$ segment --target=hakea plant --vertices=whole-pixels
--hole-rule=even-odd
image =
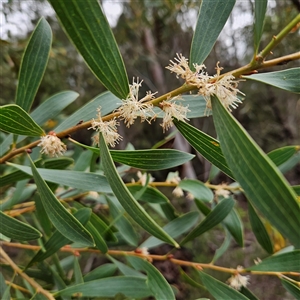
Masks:
[[[72,102],[78,95],[73,92],[63,92],[51,98],[29,115],[31,107],[46,67],[50,52],[52,36],[49,24],[42,17],[32,34],[22,59],[15,104],[0,106],[0,129],[7,134],[1,145],[1,162],[5,171],[1,181],[4,196],[0,213],[0,250],[1,264],[10,271],[0,276],[2,298],[51,299],[75,296],[85,299],[123,295],[129,299],[143,299],[151,296],[157,299],[176,299],[176,291],[154,265],[155,261],[165,261],[177,265],[186,281],[199,288],[199,295],[212,296],[216,299],[259,299],[250,292],[252,276],[268,275],[278,277],[284,288],[297,298],[300,294],[299,207],[299,186],[291,187],[278,168],[288,161],[291,169],[295,164],[295,156],[300,146],[290,146],[277,149],[266,155],[231,114],[232,108],[236,108],[244,95],[238,88],[239,81],[255,80],[295,93],[299,93],[299,67],[282,71],[258,74],[258,70],[299,59],[299,52],[269,60],[265,59],[277,45],[290,33],[296,34],[300,23],[300,14],[293,19],[259,52],[267,1],[255,0],[254,53],[252,61],[247,65],[223,74],[219,62],[216,63],[216,75],[209,75],[203,63],[217,39],[235,4],[235,0],[202,1],[188,59],[179,53],[166,68],[184,81],[183,86],[155,98],[157,92],[148,92],[143,96],[139,95],[143,80],[137,78],[129,85],[125,68],[114,37],[97,0],[80,1],[74,0],[63,1],[49,0],[69,37],[95,75],[109,91],[94,99],[47,134],[40,125],[45,123],[51,114],[59,114],[56,104],[63,99]],[[165,181],[159,183],[151,175],[151,171],[174,168],[192,159],[193,155],[172,149],[124,150],[110,150],[123,139],[118,130],[121,120],[129,128],[137,119],[150,124],[160,118],[163,133],[174,126],[192,147],[214,166],[207,182],[182,178],[175,172],[170,172]],[[231,240],[243,248],[243,223],[236,207],[235,195],[241,193],[247,198],[249,220],[254,235],[268,256],[247,267],[221,266],[215,262],[229,249]],[[194,246],[201,235],[219,224],[224,230],[224,241],[209,263],[176,259],[172,254],[192,240]],[[219,141],[187,123],[193,117],[205,117],[212,114]],[[104,256],[110,262],[89,271],[83,278],[79,262],[86,252]],[[185,198],[192,211],[181,215],[170,200],[160,191],[159,187],[170,187],[170,194],[177,198]],[[93,146],[83,145],[70,138],[71,134],[82,129],[94,129]],[[82,166],[72,170],[69,150],[61,139],[65,139],[85,149],[77,159]],[[75,279],[67,277],[60,252],[70,253]],[[33,250],[19,264],[10,257],[10,248]],[[215,167],[228,176],[233,183],[211,184]],[[170,251],[162,255],[153,254],[154,249],[165,242],[171,246]],[[206,270],[227,273],[227,281],[223,282],[208,274]],[[151,236],[138,236],[132,221]],[[44,283],[37,282],[35,275],[47,270],[47,278],[40,278]],[[122,176],[134,172],[136,176],[125,184]],[[156,212],[157,223],[149,213],[148,207]],[[26,137],[35,137],[30,143],[24,143]],[[32,190],[37,191],[34,197],[26,196]],[[41,147],[40,153],[33,151],[34,147]],[[120,261],[118,257],[126,258],[126,265]],[[83,115],[85,119],[79,121],[78,115]],[[100,155],[100,165],[95,161]],[[117,169],[114,162],[122,165]],[[50,257],[49,264],[44,261]],[[24,281],[19,281],[16,274]]]

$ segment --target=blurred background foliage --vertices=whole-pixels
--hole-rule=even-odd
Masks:
[[[101,0],[105,6],[108,2],[121,4],[122,11],[113,28],[114,33],[125,63],[130,83],[133,77],[138,77],[144,81],[141,93],[151,90],[161,95],[179,86],[181,82],[165,68],[177,53],[182,53],[187,58],[200,1],[189,0],[126,1]],[[14,99],[21,57],[30,34],[40,17],[45,16],[53,31],[53,43],[49,62],[44,78],[37,95],[33,109],[52,95],[63,90],[73,90],[81,94],[73,105],[65,110],[66,115],[71,114],[88,101],[106,90],[93,75],[68,39],[60,26],[49,4],[43,0],[28,1],[16,0],[1,1],[2,16],[0,67],[0,104],[13,103]],[[282,146],[300,144],[300,96],[252,81],[240,83],[239,89],[246,94],[245,102],[233,113],[266,153]],[[205,63],[209,74],[214,74],[216,62],[219,61],[225,72],[235,69],[248,63],[252,59],[253,39],[252,31],[253,1],[238,1],[232,15]],[[300,10],[300,2],[296,0],[269,2],[264,34],[262,38],[262,47],[268,43]],[[150,148],[170,133],[163,134],[158,121],[150,126],[146,122],[142,124],[137,123],[128,130],[124,125],[120,128],[124,141],[118,146],[124,148],[129,141],[138,149]],[[233,250],[221,259],[229,268],[231,262],[250,265],[254,255],[264,255],[247,226],[247,217],[244,210],[246,203],[240,200],[240,213],[245,223],[245,245],[243,249],[233,246]],[[223,232],[217,229],[204,235],[202,241],[197,241],[198,245],[187,245],[189,249],[194,249],[196,253],[186,250],[180,252],[178,258],[190,260],[193,255],[196,261],[209,262],[214,252],[223,240]],[[181,177],[196,178],[203,181],[208,179],[210,164],[198,155],[194,162],[181,167]],[[286,295],[283,289],[277,286],[276,279],[260,282],[260,278],[251,278],[251,285],[254,293],[267,288],[272,291],[271,295],[266,294],[264,299],[283,299]],[[273,52],[273,58],[299,51],[299,31],[287,37]],[[191,119],[192,124],[210,135],[215,136],[212,118]],[[179,274],[170,264],[157,265],[170,283],[177,282]],[[300,168],[299,164],[285,175],[292,185],[299,184]],[[184,296],[177,299],[189,299],[198,293],[181,281],[179,288]],[[83,143],[90,144],[90,133],[85,130],[76,134],[74,138]],[[174,147],[186,151],[192,151],[179,135],[174,141]],[[175,204],[182,211],[189,211],[187,201],[182,199]],[[229,179],[221,174],[213,180],[216,184]],[[51,120],[46,124],[49,130],[55,127],[59,120]],[[154,173],[156,180],[165,180],[166,173]],[[299,61],[289,62],[288,69],[299,65]],[[93,265],[103,263],[100,258],[93,257]],[[158,249],[157,255],[168,251],[165,246]],[[280,65],[270,71],[281,70]]]

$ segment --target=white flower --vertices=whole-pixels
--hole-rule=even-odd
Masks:
[[[233,288],[237,290],[239,290],[243,287],[246,287],[248,285],[249,281],[249,276],[243,276],[239,274],[238,274],[231,276],[227,281],[229,285]]]
[[[159,104],[164,113],[163,121],[161,125],[163,129],[164,132],[173,126],[173,118],[175,118],[178,120],[182,121],[189,120],[187,117],[187,112],[190,111],[187,106],[179,105],[174,102],[176,98],[171,99],[173,100],[167,101],[163,101]]]
[[[181,179],[179,176],[178,171],[174,172],[169,172],[167,177],[166,182],[167,183],[180,184],[178,183],[182,180]]]
[[[99,145],[99,134],[98,134],[100,131],[103,135],[104,139],[108,145],[109,144],[111,147],[115,147],[115,144],[119,142],[123,138],[118,134],[117,130],[117,126],[119,125],[115,118],[108,121],[103,121],[101,117],[101,108],[97,109],[98,114],[98,118],[97,120],[93,119],[92,125],[89,129],[93,128],[92,129],[96,130],[97,134],[93,136],[93,143],[97,145],[98,143]]]
[[[149,255],[148,248],[146,247],[140,247],[142,248],[138,248],[134,251],[137,253],[145,256]]]
[[[229,190],[227,190],[220,188],[221,189],[216,189],[215,191],[215,195],[219,196],[223,196],[224,198],[228,198],[230,195],[231,194]]]
[[[243,287],[246,287],[248,285],[249,281],[249,276],[243,276],[238,273],[230,277],[227,281],[229,285],[233,288],[237,290],[239,290]],[[237,271],[242,271],[243,269],[243,267],[242,266],[238,266],[237,269]]]
[[[187,200],[190,200],[191,201],[195,199],[194,195],[192,193],[188,192],[186,196]]]
[[[198,89],[198,94],[203,96],[206,101],[206,105],[207,109],[211,109],[211,96],[216,95],[227,110],[231,111],[231,108],[236,108],[238,104],[243,102],[237,97],[237,93],[245,95],[237,89],[238,83],[235,79],[231,74],[223,76],[220,75],[221,71],[224,68],[219,67],[219,61],[216,66],[217,74],[213,76],[210,76],[204,71],[206,67],[203,65],[193,64],[195,71],[193,71],[189,68],[188,61],[182,54],[177,54],[175,61],[171,61],[171,64],[166,68],[173,72],[177,74],[177,77],[181,77],[185,80],[187,84],[196,86]]]
[[[184,194],[183,190],[178,186],[172,191],[172,193],[173,195],[178,198],[183,196]]]
[[[51,157],[56,157],[63,154],[66,150],[66,145],[56,136],[55,132],[51,131],[48,135],[41,137],[41,142],[37,145],[42,148],[40,152],[43,154],[44,153],[50,156]]]
[[[147,92],[146,96],[139,100],[138,93],[141,86],[142,82],[143,81],[139,82],[139,78],[137,78],[137,82],[135,82],[133,77],[133,83],[130,87],[130,91],[128,97],[122,101],[122,105],[116,110],[120,113],[120,117],[125,120],[124,121],[127,127],[130,127],[134,122],[137,117],[141,117],[141,122],[144,122],[151,115],[155,115],[152,109],[153,105],[150,103],[144,103],[153,99],[156,93]],[[152,119],[148,122],[150,123]]]
[[[139,179],[139,183],[140,181],[141,185],[145,186],[147,182],[147,177],[150,176],[149,181],[149,183],[154,181],[154,179],[150,174],[148,175],[147,173],[143,173],[143,174],[139,171],[137,172],[137,176]]]

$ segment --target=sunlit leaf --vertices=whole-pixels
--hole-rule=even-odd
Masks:
[[[16,104],[23,108],[27,113],[30,109],[38,89],[43,77],[48,61],[52,40],[52,34],[51,29],[47,21],[43,18],[41,18],[38,23],[30,38],[23,55],[19,73],[16,97]]]
[[[0,212],[0,232],[6,236],[12,239],[14,239],[20,241],[26,241],[35,240],[41,237],[42,235],[40,232],[33,227],[7,215],[1,211]]]
[[[44,131],[29,115],[28,113],[19,106],[14,104],[5,105],[0,107],[0,130],[11,133],[19,135],[36,136],[40,136],[44,135]]]
[[[148,261],[138,257],[128,256],[126,258],[129,262],[135,269],[140,270],[146,272],[148,276],[147,280],[147,284],[153,295],[156,299],[165,300],[175,300],[175,296],[172,289],[162,274],[150,263]]]
[[[217,97],[212,97],[212,105],[215,127],[220,139],[221,148],[226,158],[227,162],[248,199],[285,237],[289,238],[291,242],[300,247],[299,230],[300,221],[299,216],[299,206],[297,203],[295,194],[283,176],[268,157],[256,144],[248,134],[224,107]]]
[[[258,74],[254,74],[249,76],[242,76],[242,78],[244,78],[248,80],[252,80],[260,82],[271,85],[275,87],[295,93],[300,93],[300,87],[299,83],[300,73],[300,68],[290,68],[292,69],[288,69],[280,71],[270,72]]]
[[[114,193],[127,213],[131,216],[133,220],[149,233],[158,238],[177,247],[178,247],[177,242],[173,239],[159,227],[156,223],[140,205],[136,200],[131,194],[121,178],[118,173],[112,159],[103,136],[100,133],[100,142],[101,160],[106,177]]]
[[[102,11],[97,0],[84,1],[72,0],[65,1],[53,0],[49,0],[55,11],[68,36],[84,59],[87,64],[97,78],[102,82],[104,86],[119,98],[125,99],[129,91],[129,86],[126,72],[123,61],[114,37],[107,20]]]
[[[199,14],[194,35],[192,40],[190,56],[190,66],[192,69],[194,63],[201,65],[211,51],[234,6],[236,0],[217,0],[213,1],[207,0],[202,0],[200,7]]]

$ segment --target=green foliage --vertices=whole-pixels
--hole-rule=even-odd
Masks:
[[[247,79],[244,87],[254,82],[279,88],[285,93],[299,93],[299,67],[258,74],[254,72],[300,58],[298,53],[266,61],[266,56],[300,23],[300,15],[291,20],[264,49],[264,30],[266,22],[267,1],[254,1],[253,55],[250,63],[223,74],[221,66],[226,66],[226,62],[216,63],[216,75],[211,76],[199,67],[211,52],[236,3],[232,0],[202,1],[198,8],[194,1],[152,2],[129,2],[123,4],[123,13],[116,28],[116,37],[128,31],[135,37],[142,32],[143,40],[130,49],[121,37],[119,46],[98,2],[94,0],[67,1],[49,0],[64,30],[95,76],[109,90],[96,96],[79,107],[73,105],[74,111],[68,116],[61,115],[62,111],[76,100],[80,93],[68,90],[53,94],[40,104],[37,96],[50,57],[57,55],[57,48],[51,50],[52,32],[44,18],[39,20],[28,41],[23,54],[16,91],[16,103],[0,106],[1,191],[4,195],[0,212],[0,252],[3,271],[0,275],[0,294],[2,298],[31,299],[145,299],[182,299],[177,282],[173,280],[174,266],[180,270],[178,274],[189,290],[185,299],[259,299],[251,292],[247,274],[254,276],[279,276],[284,290],[297,298],[300,292],[295,279],[300,272],[299,211],[299,184],[291,185],[283,174],[293,169],[299,161],[299,145],[284,145],[266,154],[230,112],[240,104],[247,108],[238,111],[248,115],[251,97],[240,100],[238,85],[239,78]],[[176,21],[177,27],[171,22],[184,17],[184,6],[199,10],[198,18],[190,46],[189,62],[179,54],[168,68],[185,82],[167,92],[167,84],[154,48],[155,43],[150,27],[155,28],[158,49],[161,25],[167,27],[176,39],[185,31],[182,21]],[[138,123],[129,129],[120,126],[122,120],[129,128],[137,120],[148,121],[147,149],[137,149],[141,143],[123,145],[121,141],[127,135],[135,143],[139,138],[127,133],[142,128]],[[126,74],[132,69],[148,83],[161,89],[159,98],[143,89],[141,79],[134,79],[130,86]],[[161,82],[138,69],[134,61],[138,52],[150,66],[150,73],[160,75]],[[148,137],[162,126],[164,132],[174,125],[175,131],[158,143]],[[185,171],[193,166],[192,172],[209,163],[211,171],[193,178],[184,178]],[[218,140],[209,133],[206,119],[211,114]],[[235,251],[246,249],[245,268],[238,266],[240,260]],[[174,135],[176,144],[181,137],[186,142],[184,150],[168,149],[173,147]],[[86,137],[92,128],[95,132],[92,146]],[[257,242],[248,252],[248,240],[255,236]],[[17,258],[11,255],[11,247],[19,247]],[[189,146],[199,153],[199,157],[189,153]],[[172,58],[162,56],[165,65]],[[258,257],[257,265],[248,262]],[[64,157],[47,157],[66,153]],[[126,61],[125,68],[119,47]]]

